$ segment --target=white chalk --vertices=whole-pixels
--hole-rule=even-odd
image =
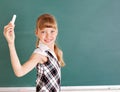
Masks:
[[[13,17],[11,21],[12,24],[14,25],[16,19],[16,15],[13,15]]]

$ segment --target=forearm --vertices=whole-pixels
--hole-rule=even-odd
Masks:
[[[37,55],[35,54],[32,55],[28,61],[27,61],[22,65],[21,65],[18,57],[17,54],[15,47],[15,45],[14,44],[10,44],[9,46],[8,44],[10,52],[11,62],[14,72],[17,77],[19,77],[23,76],[29,72],[36,66],[40,59],[40,62],[41,60],[42,62],[41,57],[38,53]]]
[[[19,77],[19,76],[21,73],[22,72],[21,69],[22,66],[21,65],[18,57],[17,54],[15,47],[15,45],[13,44],[8,44],[10,53],[11,62],[15,75]]]

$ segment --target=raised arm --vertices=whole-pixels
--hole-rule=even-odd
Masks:
[[[32,55],[28,61],[22,65],[21,64],[18,57],[15,47],[15,42],[14,44],[15,39],[14,28],[15,26],[12,24],[10,23],[4,27],[4,35],[8,43],[8,45],[10,53],[11,62],[14,72],[17,77],[20,77],[26,74],[34,68],[38,62],[41,63],[43,63],[44,59],[43,61],[43,56],[39,54],[32,54]]]

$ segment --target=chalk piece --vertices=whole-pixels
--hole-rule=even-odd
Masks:
[[[14,25],[16,19],[16,15],[13,15],[13,17],[11,21],[12,24]]]

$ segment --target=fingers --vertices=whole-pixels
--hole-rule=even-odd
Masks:
[[[12,23],[7,24],[9,25],[4,26],[4,27],[5,30],[9,29],[14,28],[15,25],[12,25]]]
[[[7,31],[8,32],[14,31],[14,24],[13,26],[10,22],[8,25],[4,26],[4,35]]]

